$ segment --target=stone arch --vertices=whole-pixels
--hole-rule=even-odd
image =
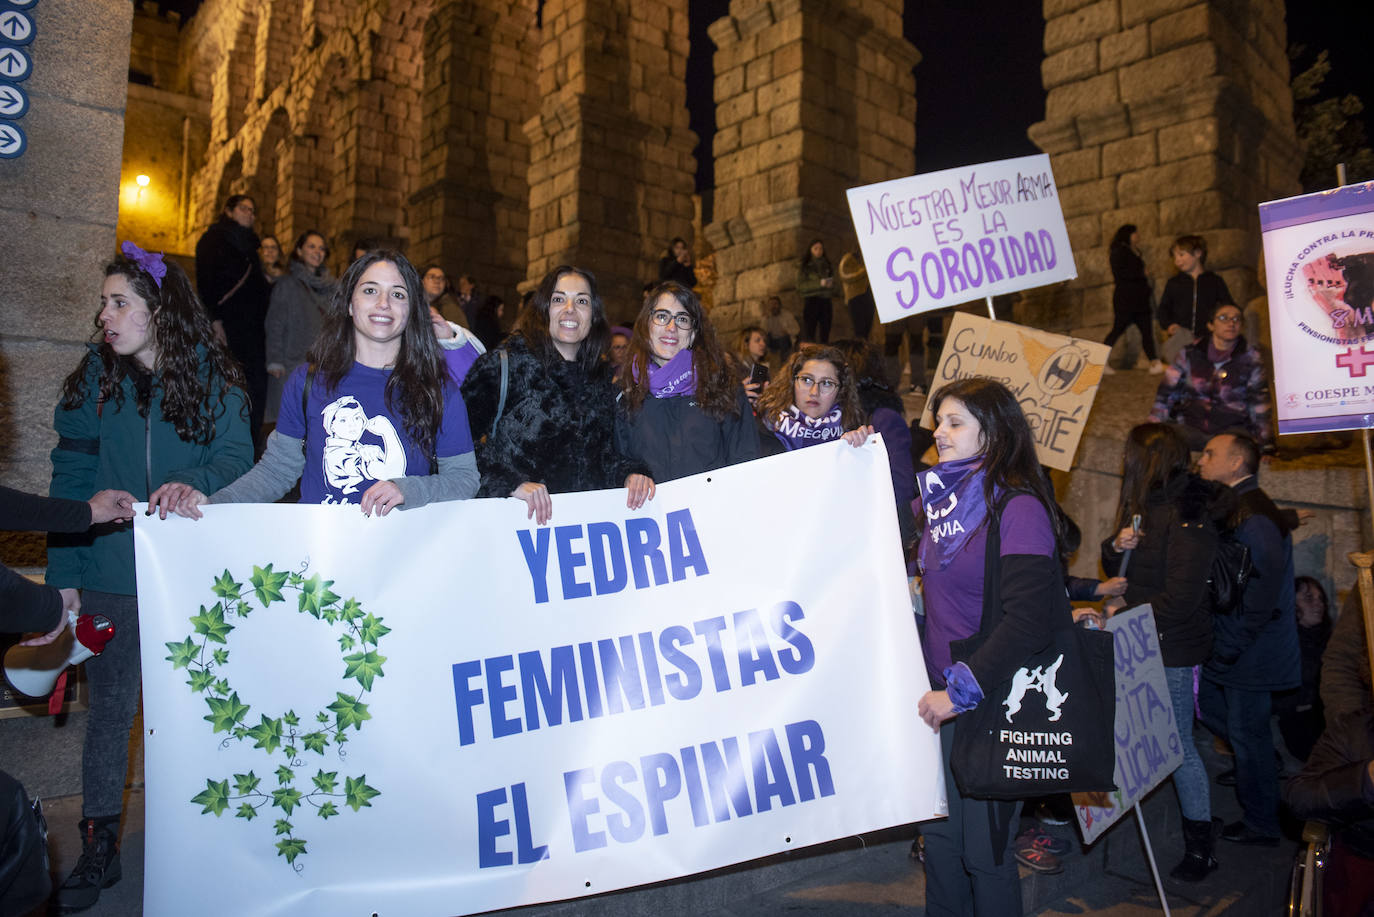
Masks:
[[[285,141],[291,132],[290,120],[285,108],[275,108],[262,131],[256,154],[256,165],[250,186],[258,206],[257,225],[260,233],[272,233],[280,239],[293,235],[290,210],[281,206],[289,158],[282,156]],[[284,247],[289,242],[283,240]]]
[[[302,107],[305,116],[294,142],[290,165],[292,198],[291,219],[293,226],[312,227],[323,233],[336,254],[352,243],[343,237],[349,228],[341,215],[347,194],[347,180],[351,170],[348,153],[343,144],[347,131],[347,100],[356,81],[351,79],[347,59],[342,54],[333,54],[319,67]]]
[[[255,52],[257,43],[258,17],[256,4],[247,4],[217,75],[212,113],[216,136],[226,140],[235,136],[244,126],[247,111],[254,100]]]
[[[246,181],[243,175],[243,158],[240,151],[234,150],[228,157],[221,169],[214,200],[210,204],[212,215],[209,222],[213,222],[216,218],[225,201],[230,195],[238,193],[248,193]]]
[[[312,3],[306,0],[303,11],[303,26],[306,31],[317,30],[320,34],[328,36],[345,29],[350,9],[356,4],[347,0],[316,0]]]
[[[255,50],[256,64],[253,99],[262,103],[273,90],[289,79],[293,55],[300,38],[300,7],[294,0],[268,0],[258,25]]]

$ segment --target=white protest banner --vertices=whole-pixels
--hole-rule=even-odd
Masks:
[[[1048,157],[1042,154],[921,174],[847,190],[848,202],[881,321],[888,322],[918,313],[1074,278],[1077,274]]]
[[[1279,432],[1285,434],[1374,427],[1374,239],[1374,182],[1260,204],[1259,209],[1263,238]]]
[[[135,527],[144,679],[147,816],[146,914],[157,915],[463,914],[592,894],[680,876],[934,815],[944,801],[937,738],[914,714],[928,684],[910,608],[885,450],[880,437],[859,449],[831,443],[662,485],[644,509],[627,510],[624,490],[554,495],[551,524],[536,528],[517,500],[471,500],[366,518],[353,506],[226,505],[206,507],[203,520],[139,518]]]
[[[1073,794],[1074,809],[1085,844],[1093,842],[1174,771],[1182,763],[1182,750],[1164,671],[1152,609],[1148,604],[1118,613],[1108,620],[1106,629],[1114,634],[1116,685],[1116,704],[1114,734],[1117,749],[1114,781],[1118,789],[1110,793]]]
[[[954,315],[931,390],[962,378],[981,377],[1000,381],[1016,394],[1035,438],[1039,461],[1049,467],[1069,471],[1111,349],[1098,342],[1083,340],[960,312]],[[921,417],[921,425],[933,429],[934,423],[929,400]]]

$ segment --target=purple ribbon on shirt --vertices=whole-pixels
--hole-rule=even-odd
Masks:
[[[829,441],[841,437],[845,431],[842,424],[842,410],[838,405],[820,418],[813,419],[802,413],[794,404],[778,415],[773,426],[773,432],[789,451]]]
[[[918,557],[921,573],[934,569],[944,569],[965,545],[974,532],[982,525],[988,513],[983,487],[985,473],[981,467],[982,459],[981,455],[939,464],[917,475],[919,497],[924,507],[926,525],[919,544]]]
[[[666,363],[660,366],[650,360],[648,370],[650,394],[657,398],[694,394],[696,390],[696,381],[691,348],[683,348]]]

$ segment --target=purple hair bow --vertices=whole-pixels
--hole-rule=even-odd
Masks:
[[[121,246],[122,253],[152,277],[159,289],[168,269],[163,260],[163,253],[154,254],[145,251],[131,241],[125,241]]]

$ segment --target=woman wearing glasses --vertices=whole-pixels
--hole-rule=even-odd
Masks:
[[[653,496],[654,484],[645,465],[626,456],[614,445],[615,392],[605,355],[611,334],[592,272],[562,265],[546,275],[510,335],[500,347],[479,357],[462,384],[481,480],[478,497],[512,496],[524,501],[537,524],[545,524],[552,515],[551,493],[627,487],[627,506],[637,508]]]
[[[616,440],[621,451],[648,465],[655,481],[671,480],[757,458],[759,445],[750,404],[722,349],[696,294],[676,281],[666,281],[650,290],[633,328],[616,419]]]
[[[838,349],[824,345],[806,344],[791,356],[779,374],[775,376],[757,402],[759,421],[765,431],[761,439],[765,454],[776,454],[841,438],[853,446],[861,446],[874,429],[865,425],[853,372]]]
[[[1178,424],[1191,451],[1201,451],[1212,436],[1237,427],[1246,430],[1266,454],[1273,453],[1272,407],[1262,355],[1258,347],[1248,343],[1241,332],[1242,313],[1236,305],[1225,303],[1216,306],[1207,325],[1208,333],[1183,349],[1166,371],[1158,390],[1149,421]]]

